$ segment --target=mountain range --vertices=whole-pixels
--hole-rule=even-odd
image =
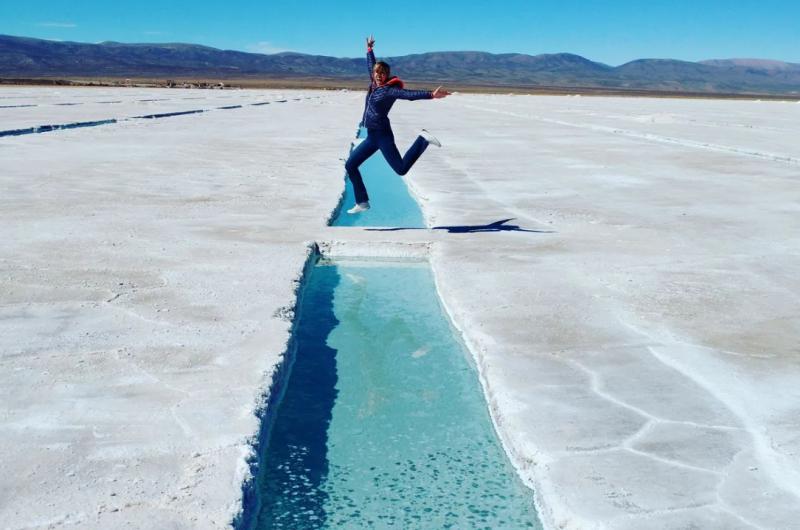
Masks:
[[[435,52],[383,58],[405,79],[421,83],[448,83],[458,85],[513,87],[554,87],[720,93],[754,93],[800,95],[800,64],[760,59],[728,59],[693,62],[665,59],[640,59],[614,67],[568,53],[530,55],[513,53],[497,54],[475,51]],[[152,78],[287,79],[292,78],[357,80],[367,78],[364,58],[342,58],[286,52],[269,55],[219,49],[193,44],[128,44],[109,42],[96,44],[56,41],[0,35],[0,78],[54,78],[65,77]]]

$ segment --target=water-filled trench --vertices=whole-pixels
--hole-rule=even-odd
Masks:
[[[322,259],[306,276],[294,333],[295,353],[282,396],[272,411],[260,451],[255,500],[246,510],[243,526],[257,528],[540,528],[531,493],[518,479],[496,437],[471,358],[455,334],[440,305],[429,266],[424,263],[351,261],[333,262]]]

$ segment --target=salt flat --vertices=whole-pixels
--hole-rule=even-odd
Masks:
[[[0,262],[2,380],[0,516],[4,528],[44,527],[71,523],[87,528],[225,527],[239,509],[248,440],[258,429],[254,411],[284,348],[289,328],[283,308],[293,303],[295,283],[305,261],[309,228],[320,229],[338,196],[342,175],[340,160],[354,127],[341,127],[342,102],[355,109],[357,96],[350,95],[163,119],[128,122],[107,126],[3,138],[0,147],[3,222]]]
[[[427,247],[443,304],[475,355],[497,430],[522,477],[533,486],[547,528],[792,528],[800,515],[800,235],[800,147],[800,103],[460,95],[441,101],[398,103],[392,115],[399,144],[410,144],[417,126],[429,127],[445,146],[430,150],[406,178],[430,226],[479,227],[504,219],[526,231],[367,230],[324,226],[342,190],[342,161],[360,115],[364,93],[292,91],[211,92],[104,90],[102,95],[120,101],[120,117],[153,94],[176,100],[156,102],[161,113],[189,104],[224,106],[215,97],[236,95],[236,104],[287,98],[286,103],[0,139],[0,213],[4,220],[0,243],[0,518],[9,529],[77,524],[82,528],[224,528],[238,512],[250,440],[258,428],[254,412],[286,345],[295,287],[312,240],[335,252],[377,255]],[[78,106],[2,108],[1,131],[10,123],[82,121]],[[0,89],[0,105],[62,101],[43,89]],[[99,92],[73,88],[65,100],[94,99]]]

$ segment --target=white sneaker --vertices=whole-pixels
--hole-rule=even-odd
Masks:
[[[369,202],[361,202],[363,203],[358,203],[353,207],[347,210],[348,215],[349,214],[355,214],[360,213],[366,211],[370,209],[370,205]]]
[[[441,144],[438,139],[425,129],[422,129],[420,133],[420,137],[421,135],[429,144],[434,145],[441,148]]]

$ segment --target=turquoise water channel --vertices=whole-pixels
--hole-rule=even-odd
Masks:
[[[471,358],[456,337],[439,304],[428,264],[380,262],[331,262],[322,260],[313,268],[303,293],[295,335],[297,350],[284,393],[274,413],[268,439],[261,450],[254,522],[256,529],[365,528],[439,529],[444,528],[541,528],[533,503],[533,493],[520,482],[496,438]]]
[[[379,150],[367,160],[360,168],[365,185],[368,191],[372,208],[369,211],[353,215],[347,214],[346,210],[355,204],[353,188],[349,179],[345,177],[345,194],[341,209],[335,219],[331,222],[331,226],[349,226],[426,228],[420,207],[412,197],[403,178],[395,173],[387,163]],[[410,145],[413,138],[405,146],[399,138],[398,147],[403,154]],[[366,132],[362,127],[358,134],[358,138],[365,138]],[[428,152],[426,151],[417,163],[422,162]]]

